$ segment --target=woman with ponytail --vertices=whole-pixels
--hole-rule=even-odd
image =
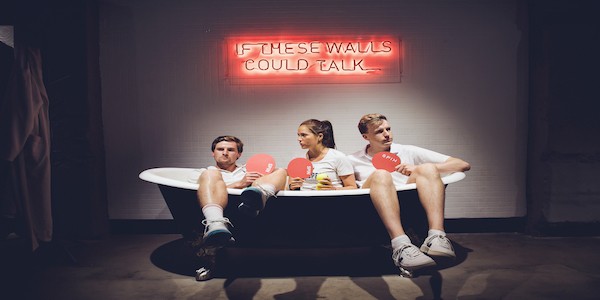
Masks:
[[[313,190],[317,189],[322,190],[353,189],[358,188],[355,180],[353,167],[345,154],[336,149],[332,126],[330,122],[326,120],[322,121],[314,119],[309,119],[300,124],[297,134],[299,143],[302,149],[307,149],[306,158],[313,163],[313,172],[310,178],[305,179],[297,178],[289,178],[289,183],[288,188],[292,190]]]

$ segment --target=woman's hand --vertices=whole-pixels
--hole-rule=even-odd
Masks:
[[[291,178],[290,176],[289,180],[288,189],[291,190],[299,190],[303,184],[304,183],[304,179],[298,177],[294,178]]]
[[[317,190],[335,190],[336,188],[336,187],[332,185],[331,179],[328,177],[324,177],[317,181]]]

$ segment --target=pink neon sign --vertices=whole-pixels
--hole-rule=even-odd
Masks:
[[[402,53],[401,44],[398,38],[390,37],[353,37],[344,36],[315,38],[307,37],[239,37],[227,39],[227,77],[233,83],[274,83],[289,82],[339,83],[400,82]]]

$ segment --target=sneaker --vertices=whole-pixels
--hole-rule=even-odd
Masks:
[[[241,202],[238,207],[238,210],[244,214],[253,217],[257,216],[259,212],[263,209],[265,204],[268,197],[267,193],[259,186],[257,187],[252,186],[247,188],[242,191],[241,196]]]
[[[411,244],[405,244],[399,248],[394,250],[392,254],[392,258],[396,266],[409,270],[414,270],[430,266],[436,265],[435,261],[431,258],[422,253],[415,245]]]
[[[227,224],[232,225],[228,218],[220,218],[222,219],[210,220],[203,220],[202,223],[205,227],[203,238],[203,242],[205,247],[221,248],[235,241],[231,233],[228,229]]]
[[[431,256],[443,257],[454,258],[456,257],[451,241],[447,237],[443,235],[431,235],[426,238],[420,249],[422,252],[427,254]]]

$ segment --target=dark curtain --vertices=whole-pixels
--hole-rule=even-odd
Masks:
[[[25,235],[30,241],[32,251],[38,248],[40,241],[49,242],[52,238],[53,227],[52,222],[50,168],[50,134],[48,109],[49,103],[42,76],[42,65],[40,48],[31,42],[31,36],[24,32],[22,36],[15,27],[15,38],[14,61],[0,109],[0,157],[3,161],[3,171],[8,172],[3,175],[5,182],[5,191],[0,199],[3,218],[14,219],[20,224],[21,234]]]

